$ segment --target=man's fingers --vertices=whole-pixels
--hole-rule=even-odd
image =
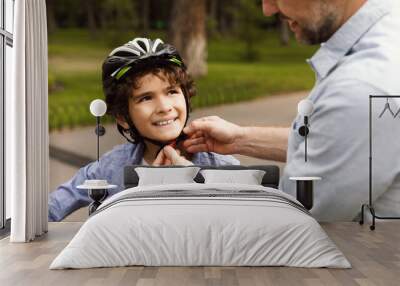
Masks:
[[[209,152],[208,150],[208,146],[205,144],[199,144],[197,145],[193,145],[189,146],[186,148],[187,152],[191,153],[204,152]]]
[[[194,145],[204,144],[205,142],[205,138],[203,137],[198,137],[200,138],[188,139],[183,142],[183,147],[186,148],[187,148]]]
[[[192,139],[202,137],[204,136],[204,133],[201,131],[198,131],[194,132],[192,135],[188,136],[187,140],[188,139]]]
[[[206,117],[194,120],[187,126],[183,129],[183,132],[188,135],[190,135],[198,131],[210,131],[210,130],[212,127],[212,121],[213,121],[218,117],[212,116],[208,117]]]
[[[184,142],[191,139],[195,139],[200,137],[204,137],[204,133],[200,131],[196,132],[189,136],[187,136],[183,142]]]

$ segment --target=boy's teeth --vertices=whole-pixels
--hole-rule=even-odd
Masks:
[[[164,121],[156,122],[156,125],[160,126],[167,125],[173,122],[175,120],[172,119],[170,120]]]

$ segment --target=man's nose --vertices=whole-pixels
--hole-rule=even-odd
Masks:
[[[279,12],[278,6],[277,5],[276,0],[263,0],[262,4],[263,12],[265,16],[271,16]]]

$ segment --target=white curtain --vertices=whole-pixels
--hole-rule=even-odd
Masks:
[[[48,133],[48,101],[47,78],[47,29],[45,0],[16,0],[15,4],[14,31],[14,48],[13,93],[6,98],[6,187],[11,189],[11,231],[10,242],[27,242],[32,240],[46,232],[48,227],[48,209],[47,205],[49,184],[48,179],[49,168]]]

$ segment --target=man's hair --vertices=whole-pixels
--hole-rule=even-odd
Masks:
[[[115,118],[121,117],[125,120],[130,119],[129,112],[129,100],[132,95],[134,89],[139,88],[139,79],[146,75],[151,74],[158,76],[163,76],[168,80],[170,84],[179,86],[182,90],[185,97],[188,103],[189,109],[191,109],[190,102],[191,102],[190,98],[196,95],[195,83],[185,69],[172,63],[145,63],[141,64],[135,65],[135,70],[130,72],[123,80],[119,81],[112,79],[103,79],[103,89],[105,96],[105,100],[107,104],[107,113]],[[188,115],[191,110],[187,110]]]

